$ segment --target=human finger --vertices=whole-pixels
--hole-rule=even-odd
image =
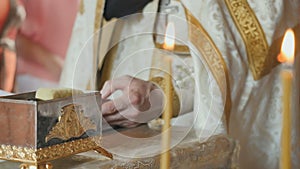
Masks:
[[[119,113],[115,113],[115,114],[104,116],[103,116],[107,123],[108,122],[110,124],[113,122],[125,120],[128,120],[126,118]]]
[[[102,98],[106,98],[110,96],[111,94],[117,90],[121,90],[123,91],[127,88],[130,81],[130,77],[126,76],[122,76],[122,77],[107,81],[105,83],[103,87],[100,92],[102,94]]]
[[[113,100],[111,100],[102,104],[102,115],[106,115],[113,114],[118,111],[122,111],[126,109],[130,103],[129,100],[128,100],[126,95],[123,95]]]

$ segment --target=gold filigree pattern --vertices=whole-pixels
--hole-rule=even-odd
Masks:
[[[100,143],[101,137],[96,136],[98,137],[91,137],[83,139],[74,140],[72,141],[43,148],[36,149],[27,147],[20,147],[8,145],[1,145],[0,148],[0,159],[15,161],[18,161],[28,163],[41,163],[50,161],[56,159],[79,153],[88,151],[92,150],[96,150],[100,153],[107,157],[112,158],[112,154],[111,154],[102,148],[100,147]]]
[[[230,88],[229,83],[228,70],[224,60],[220,52],[209,35],[202,26],[196,18],[185,8],[184,7],[188,21],[189,27],[189,37],[191,42],[192,42],[202,55],[217,82],[222,94],[222,97],[225,103],[224,114],[225,112],[227,125],[228,127],[230,117],[231,101]]]
[[[205,162],[216,159],[217,158],[223,158],[230,157],[230,153],[234,153],[228,150],[231,145],[232,147],[230,148],[235,148],[236,145],[232,146],[229,139],[224,137],[217,136],[213,136],[213,137],[209,139],[209,141],[201,143],[202,142],[195,142],[191,145],[189,145],[191,143],[186,143],[188,145],[181,145],[184,147],[185,151],[180,151],[181,146],[176,152],[176,149],[175,151],[176,155],[186,159],[186,158],[190,158],[190,161],[196,163],[201,162]],[[192,154],[188,152],[193,152],[193,154]],[[195,151],[195,149],[197,150],[199,151]]]
[[[22,162],[32,162],[36,161],[36,157],[35,150],[31,148],[25,147],[20,147],[9,145],[1,145],[0,148],[0,158],[3,159],[7,160],[18,161],[21,159],[22,159]]]
[[[100,143],[100,139],[99,138],[97,139],[90,137],[89,138],[76,140],[60,144],[55,145],[45,148],[41,148],[36,151],[36,157],[37,161],[41,162],[45,162],[50,160],[68,156],[74,154],[91,150],[99,148]]]
[[[47,142],[53,138],[57,138],[61,139],[65,141],[70,139],[71,138],[76,138],[81,136],[88,130],[96,130],[97,128],[96,126],[89,118],[85,117],[82,109],[80,105],[69,104],[71,105],[64,106],[62,109],[62,115],[60,118],[59,122],[54,126],[46,137],[45,140]]]
[[[20,167],[19,165],[20,169],[33,169],[31,168],[40,169],[52,169],[53,167],[54,166],[50,163],[42,164],[31,164],[23,163],[25,164],[21,164]]]
[[[272,67],[266,66],[268,61],[268,53],[269,47],[263,30],[256,16],[249,5],[246,0],[225,0],[226,4],[235,23],[243,39],[246,46],[247,54],[250,68],[252,73],[255,80],[258,80],[265,75],[270,72]]]
[[[219,134],[218,136],[213,136],[205,142],[200,142],[195,140],[184,143],[181,143],[175,147],[171,149],[171,159],[170,168],[185,168],[194,169],[203,168],[207,169],[212,168],[228,168],[233,169],[238,168],[238,160],[233,157],[239,157],[239,144],[235,141]],[[137,168],[140,169],[159,168],[160,162],[160,155],[158,155],[153,157],[143,158],[114,160],[107,163],[97,163],[97,166],[94,165],[93,168],[104,168],[133,169]]]

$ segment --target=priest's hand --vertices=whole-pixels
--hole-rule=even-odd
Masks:
[[[163,108],[163,91],[154,84],[153,83],[129,76],[123,76],[106,82],[105,83],[101,91],[102,99],[106,99],[118,90],[123,91],[121,96],[107,101],[102,104],[102,113],[104,118],[109,124],[113,126],[130,127],[134,127],[142,123],[145,123],[151,120],[160,116]]]

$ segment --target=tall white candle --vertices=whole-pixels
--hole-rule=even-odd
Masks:
[[[164,124],[162,130],[162,152],[160,162],[160,168],[162,169],[166,169],[170,168],[170,152],[171,134],[170,121],[172,117],[173,98],[172,83],[172,59],[168,56],[167,55],[164,59],[167,69],[164,78],[166,86],[165,88],[166,100],[166,106],[163,115]],[[174,33],[175,35],[174,25],[170,22],[167,27],[165,39],[165,43],[163,44],[163,48],[166,50],[172,51],[174,48]]]
[[[281,149],[280,168],[283,169],[290,169],[291,167],[291,127],[292,123],[291,118],[291,93],[293,77],[292,70],[294,59],[295,44],[294,35],[292,29],[288,29],[285,34],[282,45],[281,50],[281,52],[278,58],[279,61],[284,63],[286,67],[281,73],[282,83],[283,87],[282,106],[282,123],[281,144]]]

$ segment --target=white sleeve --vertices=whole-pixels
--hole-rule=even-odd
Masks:
[[[220,134],[222,133],[226,133],[225,115],[223,115],[224,109],[225,108],[221,93],[217,83],[213,76],[209,70],[209,69],[204,63],[201,58],[201,54],[195,50],[192,49],[196,49],[191,45],[190,45],[192,57],[193,57],[195,73],[194,78],[195,76],[194,112],[194,127],[199,138],[200,137],[204,137],[206,138],[212,135]]]
[[[172,74],[173,78],[173,84],[180,101],[180,110],[179,115],[181,115],[192,111],[193,110],[194,90],[195,86],[194,77],[194,67],[193,63],[192,58],[191,56],[184,56],[182,57],[176,56],[176,59],[173,59],[173,70]]]

